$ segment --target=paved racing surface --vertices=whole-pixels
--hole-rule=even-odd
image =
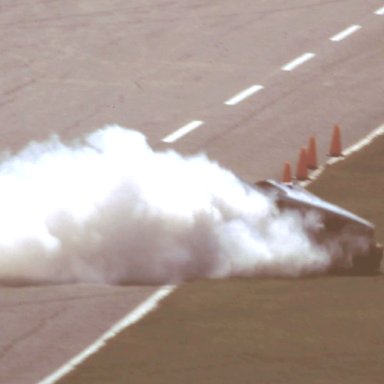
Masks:
[[[213,2],[197,1],[172,2],[114,1],[78,1],[55,2],[44,0],[32,3],[3,1],[0,5],[1,52],[0,148],[16,151],[32,140],[43,139],[54,132],[64,137],[76,137],[108,123],[115,123],[142,131],[156,149],[171,147],[185,153],[204,151],[247,181],[279,176],[284,160],[295,161],[299,147],[305,144],[310,134],[316,134],[322,161],[327,151],[332,124],[338,122],[342,125],[344,145],[351,144],[383,122],[382,99],[383,47],[379,42],[383,32],[382,1],[370,0],[338,1],[264,1]],[[115,287],[66,286],[54,287],[1,288],[0,383],[29,383],[42,379],[87,345],[153,291],[152,287]],[[197,128],[174,141],[162,142],[166,137],[192,121],[201,122]],[[354,29],[337,38],[337,34],[357,25]],[[260,85],[259,92],[249,93],[254,85]]]
[[[384,373],[382,359],[384,348],[383,324],[384,312],[382,300],[384,294],[383,275],[370,276],[323,276],[301,279],[231,279],[215,281],[200,281],[183,285],[163,303],[161,308],[122,333],[76,370],[61,380],[60,384],[101,383],[132,383],[136,384],[161,383],[279,383],[283,384],[310,383],[381,383]],[[366,149],[329,168],[309,189],[335,203],[340,204],[373,221],[376,225],[376,240],[384,242],[384,212],[382,201],[384,182],[384,135]]]

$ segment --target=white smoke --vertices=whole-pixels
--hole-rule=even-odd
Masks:
[[[0,283],[59,283],[76,282],[109,283],[174,283],[200,277],[223,277],[237,275],[261,275],[296,276],[326,269],[330,262],[328,254],[313,245],[303,229],[310,217],[305,219],[291,214],[280,215],[272,200],[240,181],[231,173],[201,155],[185,158],[173,151],[155,152],[147,144],[145,137],[138,132],[115,126],[108,126],[70,144],[65,144],[55,137],[44,143],[33,143],[16,156],[5,159],[0,166]]]

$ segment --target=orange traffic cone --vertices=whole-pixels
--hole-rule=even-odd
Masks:
[[[296,179],[299,180],[306,180],[308,177],[307,158],[306,148],[302,148],[300,152],[299,159],[298,164],[297,162]]]
[[[342,156],[341,141],[341,136],[340,129],[339,125],[335,125],[334,128],[331,144],[330,149],[329,156],[334,157],[338,157]]]
[[[308,168],[313,170],[318,168],[317,154],[317,150],[316,141],[314,136],[312,136],[309,141],[308,153],[307,160],[307,164]]]
[[[290,163],[286,162],[284,166],[282,181],[284,183],[291,183],[292,181],[292,175]]]

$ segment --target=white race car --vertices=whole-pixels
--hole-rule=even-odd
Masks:
[[[314,195],[298,185],[281,183],[273,180],[264,180],[255,183],[256,189],[272,198],[281,212],[291,210],[303,216],[313,213],[318,217],[316,226],[308,225],[305,229],[312,240],[317,244],[325,248],[332,257],[332,263],[329,270],[335,273],[365,275],[379,273],[381,261],[383,254],[383,247],[374,240],[374,225],[368,221],[340,207],[330,203]]]

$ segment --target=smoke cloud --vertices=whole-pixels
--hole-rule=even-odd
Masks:
[[[183,157],[174,151],[156,152],[151,149],[141,133],[116,126],[108,126],[68,144],[55,137],[44,143],[32,143],[17,155],[3,159],[0,168],[0,284],[32,284],[81,282],[118,284],[122,283],[143,284],[174,283],[196,278],[218,278],[230,276],[297,276],[326,269],[330,262],[328,254],[311,243],[304,228],[316,223],[316,217],[280,214],[273,200],[237,179],[234,175],[202,155]]]

